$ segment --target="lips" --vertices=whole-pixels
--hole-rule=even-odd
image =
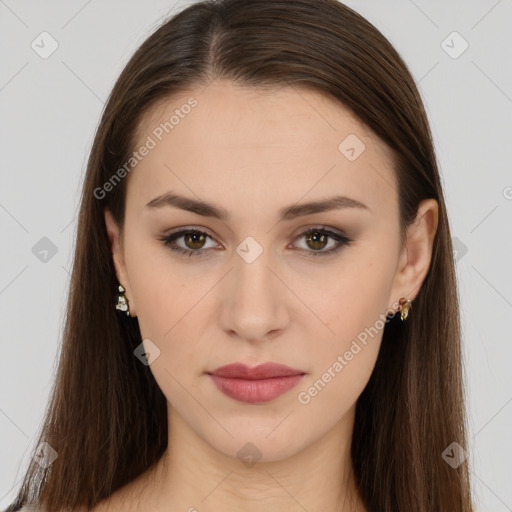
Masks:
[[[235,363],[220,367],[209,373],[220,377],[245,379],[250,380],[264,379],[278,377],[285,377],[304,374],[305,372],[288,367],[287,366],[275,363],[265,363],[252,368],[240,363]]]
[[[220,367],[208,374],[218,389],[226,395],[236,400],[253,404],[271,401],[296,386],[306,373],[277,363],[266,363],[252,368],[240,363],[236,363]]]

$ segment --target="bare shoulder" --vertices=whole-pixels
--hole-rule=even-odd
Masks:
[[[84,505],[72,508],[59,508],[58,512],[129,512],[130,507],[126,507],[130,500],[128,494],[132,489],[133,485],[128,484],[127,486],[114,492],[112,495],[102,500],[92,508],[89,508]],[[17,512],[47,512],[47,509],[38,504],[34,504],[30,505],[25,505]]]
[[[43,509],[41,506],[37,505],[25,505],[18,511],[21,512],[46,512],[46,509]],[[84,507],[79,507],[72,510],[66,509],[67,510],[62,510],[59,512],[90,512]]]
[[[139,500],[143,493],[144,488],[141,484],[141,480],[137,479],[129,483],[117,490],[111,495],[103,499],[91,508],[86,507],[85,505],[72,508],[63,508],[58,510],[58,512],[129,512],[141,510]],[[46,508],[36,504],[37,505],[25,505],[17,512],[48,512]]]
[[[57,512],[129,512],[141,510],[141,503],[151,508],[151,490],[147,487],[150,479],[154,474],[154,467],[150,469],[122,487],[118,489],[109,496],[103,499],[92,508],[81,506],[70,509],[62,509]],[[37,505],[25,505],[18,512],[47,512],[45,509]]]
[[[134,493],[136,493],[138,489],[137,483],[132,482],[114,492],[111,496],[105,498],[98,503],[91,509],[83,512],[131,512],[133,510],[138,509],[135,506]],[[82,512],[77,510],[71,512]]]
[[[59,510],[58,512],[128,512],[132,509],[129,505],[131,496],[127,492],[131,490],[131,486],[127,486],[127,487],[117,491],[111,496],[102,500],[91,509],[84,506],[76,507],[72,509],[68,508]],[[25,505],[17,512],[47,512],[47,509],[37,505]]]
[[[42,508],[38,505],[25,505],[17,512],[45,512],[45,509]]]
[[[150,486],[154,482],[155,476],[159,470],[158,465],[149,469],[114,492],[108,497],[99,502],[93,509],[84,512],[133,512],[143,510],[155,510],[154,504],[152,500],[154,497],[154,487]],[[83,511],[71,511],[74,512],[81,512]]]

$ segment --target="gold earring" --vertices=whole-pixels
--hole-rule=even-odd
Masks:
[[[399,300],[400,308],[400,313],[402,322],[403,322],[407,319],[409,312],[409,311],[412,307],[412,301],[404,297],[403,297]]]
[[[117,298],[117,303],[115,306],[116,310],[118,310],[126,313],[127,316],[130,316],[129,309],[128,300],[124,294],[125,290],[122,285],[119,284],[118,288],[119,294]]]

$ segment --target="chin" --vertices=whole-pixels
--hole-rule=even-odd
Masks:
[[[290,425],[286,429],[283,424],[279,425],[281,420],[277,419],[266,425],[254,425],[247,427],[242,425],[234,426],[226,426],[227,430],[232,433],[234,437],[230,436],[223,430],[221,435],[217,432],[207,435],[205,441],[222,454],[228,457],[239,460],[248,467],[252,467],[256,463],[281,461],[291,457],[308,445],[306,434],[302,429],[300,437],[291,432]]]

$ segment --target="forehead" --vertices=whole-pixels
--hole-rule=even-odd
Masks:
[[[233,191],[237,193],[237,204],[244,205],[262,201],[270,208],[274,202],[277,208],[285,204],[322,197],[336,193],[348,195],[367,204],[374,211],[389,209],[389,204],[398,201],[390,149],[380,140],[343,105],[327,95],[310,89],[291,87],[267,90],[239,86],[227,80],[217,80],[206,86],[200,86],[162,101],[145,115],[139,124],[135,151],[149,142],[152,147],[130,175],[127,193],[145,204],[160,193],[178,189],[206,200],[217,198],[224,203],[234,204]]]

